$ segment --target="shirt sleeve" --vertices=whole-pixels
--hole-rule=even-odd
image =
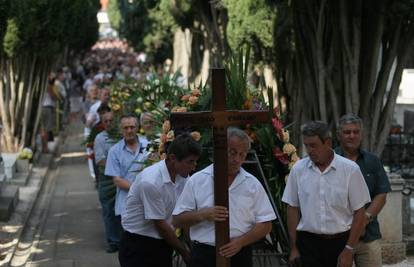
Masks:
[[[380,160],[380,159],[377,158],[375,164],[376,165],[375,167],[377,171],[376,173],[377,179],[376,178],[375,195],[377,195],[383,193],[387,193],[391,191],[391,188],[389,180],[387,175]]]
[[[282,201],[289,205],[294,207],[298,207],[300,206],[298,194],[298,189],[296,173],[297,172],[295,168],[293,168],[290,173],[288,177],[287,183],[283,194]]]
[[[189,179],[186,183],[180,196],[177,202],[173,212],[173,215],[178,215],[186,211],[193,211],[197,209],[194,191],[193,190],[193,179],[189,178]]]
[[[353,211],[355,211],[363,207],[363,206],[371,201],[369,191],[365,181],[361,172],[359,168],[356,168],[351,171],[351,176],[349,182],[349,198],[350,206]]]
[[[166,213],[166,208],[161,194],[157,188],[153,184],[146,182],[142,182],[138,188],[142,201],[144,208],[144,215],[145,219],[150,220],[164,220],[169,217]]]
[[[114,147],[109,150],[109,151],[105,169],[105,175],[110,176],[117,176],[121,177],[120,163],[115,150]]]
[[[104,138],[100,135],[94,140],[94,146],[95,162],[97,163],[100,161],[105,159],[106,158],[104,150],[105,142]]]
[[[255,215],[255,219],[256,223],[267,222],[276,219],[276,215],[271,204],[267,195],[262,185],[258,181],[257,185],[257,189],[255,199],[256,200],[254,206]]]

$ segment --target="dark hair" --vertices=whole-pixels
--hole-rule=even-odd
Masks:
[[[180,161],[187,157],[191,155],[200,156],[201,154],[201,148],[200,144],[195,141],[189,134],[182,134],[178,136],[169,144],[169,145],[167,149],[167,155],[169,155],[174,154],[178,160],[179,161]]]
[[[107,112],[111,112],[111,111],[110,107],[106,104],[102,103],[97,110],[97,113],[101,115]]]
[[[120,118],[119,122],[122,122],[123,119],[132,118],[134,118],[136,121],[136,125],[138,128],[138,121],[139,123],[137,116],[133,115],[135,114],[129,113],[127,114],[123,114]]]
[[[331,138],[331,132],[329,128],[328,124],[322,121],[311,121],[302,125],[302,135],[307,137],[316,136],[324,143],[327,139]]]

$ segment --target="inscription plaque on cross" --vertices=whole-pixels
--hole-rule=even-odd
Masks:
[[[175,127],[185,126],[189,127],[197,126],[213,128],[214,178],[214,199],[215,205],[223,206],[228,208],[228,186],[227,157],[227,127],[234,126],[259,123],[266,123],[270,122],[270,115],[269,111],[231,111],[226,110],[225,69],[212,69],[212,111],[177,113],[172,113],[170,118],[171,124]],[[230,267],[230,260],[224,257],[219,254],[219,248],[226,244],[230,241],[229,230],[229,219],[222,222],[215,222],[216,267]]]

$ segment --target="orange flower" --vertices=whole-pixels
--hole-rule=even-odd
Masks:
[[[163,145],[163,143],[167,142],[167,135],[165,134],[161,134],[160,139],[160,141]]]
[[[189,104],[191,105],[195,105],[198,101],[198,97],[196,96],[191,96],[188,101]]]
[[[196,96],[197,97],[201,95],[201,93],[199,89],[193,89],[191,92],[192,96]]]
[[[252,99],[249,99],[245,101],[243,105],[243,109],[247,110],[251,110],[253,105],[252,101],[250,100]]]
[[[185,107],[180,107],[175,111],[178,112],[187,112],[187,108]]]
[[[181,101],[183,101],[187,102],[189,100],[190,96],[191,95],[185,95],[181,97]]]
[[[169,120],[168,120],[164,121],[164,122],[162,126],[163,133],[167,133],[169,132],[171,128],[171,124]]]

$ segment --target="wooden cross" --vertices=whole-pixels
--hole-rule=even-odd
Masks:
[[[228,126],[233,126],[260,123],[266,123],[270,122],[270,115],[269,111],[226,111],[225,74],[224,69],[212,69],[212,111],[179,113],[172,113],[170,119],[173,127],[177,127],[184,126],[188,127],[199,126],[207,126],[213,128],[214,160],[214,195],[215,205],[223,206],[228,208],[228,178],[227,164],[228,160],[227,143],[227,130]],[[229,232],[229,220],[222,222],[215,222],[216,267],[230,267],[230,260],[219,255],[219,248],[226,244],[230,241]]]

